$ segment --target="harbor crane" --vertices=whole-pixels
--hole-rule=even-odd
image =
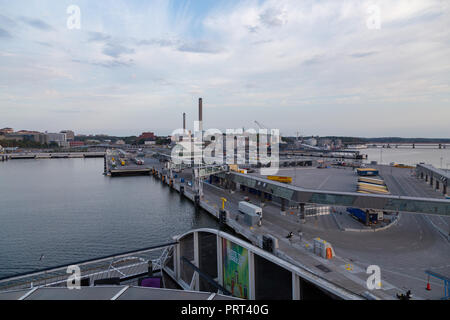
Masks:
[[[266,126],[262,124],[256,120],[255,119],[255,123],[260,129],[264,129],[267,130],[268,135],[272,135],[272,130],[270,129]],[[277,139],[274,141],[272,139],[272,143],[280,143],[282,134],[279,131],[279,137],[273,136]],[[269,146],[269,141],[268,144]]]
[[[256,121],[254,121],[257,126],[258,124],[258,128],[259,127],[262,129],[269,129],[267,127],[262,125],[262,124],[255,120]]]

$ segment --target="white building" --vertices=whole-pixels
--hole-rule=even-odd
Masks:
[[[317,144],[317,139],[316,139],[312,137],[313,138],[310,138],[306,140],[305,139],[305,143],[311,146],[316,146]]]
[[[45,133],[40,136],[41,142],[42,143],[44,143],[49,144],[53,142],[58,144],[58,146],[63,147],[64,147],[68,146],[67,137],[65,133]]]
[[[62,133],[66,134],[66,140],[69,141],[74,141],[75,135],[73,131],[69,130],[64,130],[59,133]]]

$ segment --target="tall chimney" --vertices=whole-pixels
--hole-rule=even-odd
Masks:
[[[187,114],[183,113],[183,133],[186,129],[186,115]]]
[[[199,98],[199,118],[200,126],[199,130],[202,132],[203,131],[202,120],[202,98]]]

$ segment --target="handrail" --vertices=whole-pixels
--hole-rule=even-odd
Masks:
[[[27,277],[43,273],[44,272],[51,272],[59,270],[63,268],[66,268],[71,265],[82,265],[86,264],[102,262],[109,259],[114,258],[120,258],[132,254],[137,254],[149,251],[160,249],[171,246],[176,245],[179,241],[175,241],[169,243],[136,250],[129,251],[107,256],[105,256],[93,259],[84,260],[67,264],[57,266],[43,269],[37,270],[31,272],[27,272],[1,278],[0,277],[0,282],[10,281],[19,279],[23,277]]]

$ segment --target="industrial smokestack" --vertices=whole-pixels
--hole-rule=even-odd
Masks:
[[[185,132],[186,128],[186,115],[187,114],[183,113],[183,132]]]
[[[199,117],[200,131],[201,133],[203,129],[202,122],[202,115],[203,117],[202,108],[202,98],[199,98]]]

